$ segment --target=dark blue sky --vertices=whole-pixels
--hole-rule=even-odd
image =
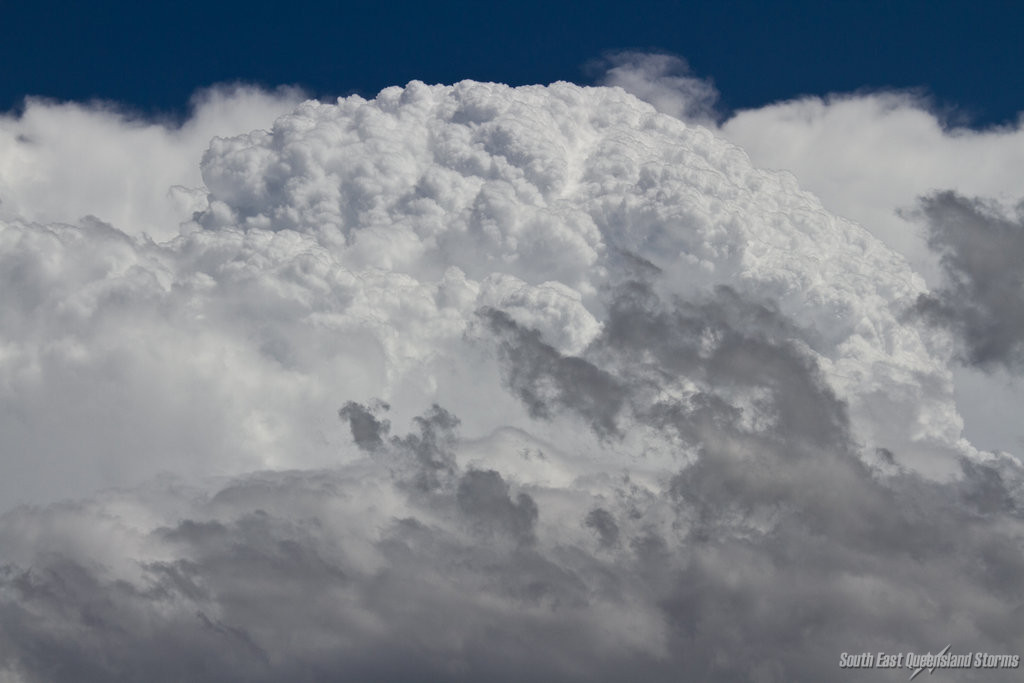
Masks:
[[[885,1],[669,2],[427,2],[254,2],[156,3],[97,0],[80,3],[0,0],[0,110],[15,108],[27,94],[64,99],[112,99],[145,111],[180,112],[196,88],[224,81],[243,80],[267,85],[296,84],[319,96],[374,92],[415,78],[429,82],[452,82],[466,78],[521,84],[563,80],[593,82],[583,65],[611,49],[661,50],[686,57],[698,75],[713,78],[727,108],[751,107],[802,94],[890,87],[924,87],[942,107],[954,107],[978,126],[1013,120],[1024,105],[1024,3],[1002,2]]]

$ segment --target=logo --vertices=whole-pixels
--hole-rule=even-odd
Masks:
[[[913,652],[903,652],[893,653],[881,652],[841,653],[838,664],[841,669],[904,669],[911,671],[908,680],[913,680],[926,671],[930,675],[937,670],[948,669],[1016,669],[1020,667],[1020,655],[996,654],[983,652],[951,653],[952,645],[948,644],[938,652],[921,654]]]

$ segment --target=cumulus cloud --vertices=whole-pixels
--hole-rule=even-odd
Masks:
[[[757,166],[788,171],[798,177],[801,186],[813,192],[831,212],[855,220],[904,257],[934,285],[942,274],[924,235],[898,211],[915,206],[918,198],[941,190],[952,190],[970,196],[987,196],[1002,202],[1018,200],[1020,191],[1013,178],[1024,157],[1024,134],[1018,124],[979,130],[965,126],[952,110],[941,110],[923,90],[879,91],[808,96],[755,108],[711,115],[718,95],[711,81],[694,78],[683,58],[661,53],[621,52],[596,65],[602,72],[599,83],[619,86],[666,114],[707,125],[745,150]]]
[[[942,288],[945,270],[921,222],[909,219],[920,198],[945,190],[1011,205],[1020,200],[1020,189],[1015,179],[1024,157],[1024,134],[1019,123],[979,130],[965,125],[952,108],[940,108],[923,90],[833,93],[825,96],[809,96],[703,119],[709,126],[717,120],[716,132],[742,147],[757,166],[792,172],[802,186],[819,197],[828,211],[855,220],[907,260],[932,288]],[[968,437],[983,448],[1018,450],[1024,441],[1013,409],[1024,401],[1024,387],[990,366],[983,372],[972,366],[955,368],[954,378]],[[622,58],[628,77],[618,84],[665,112],[687,120],[688,115],[681,107],[664,106],[659,102],[684,101],[702,89],[686,80],[663,79],[660,64],[679,64],[680,60],[663,55],[632,54]],[[621,65],[605,65],[607,83]]]
[[[815,193],[829,210],[857,221],[905,257],[933,288],[943,288],[945,268],[921,221],[910,220],[921,198],[949,190],[966,197],[985,197],[1000,204],[1013,204],[1020,200],[1020,186],[1014,180],[1024,158],[1024,131],[1019,124],[978,130],[954,124],[925,97],[914,92],[884,92],[804,98],[734,114],[719,130],[725,137],[743,146],[757,165],[788,170],[799,176],[801,185]],[[955,380],[968,436],[982,447],[1018,450],[1024,440],[1013,411],[1024,399],[1024,388],[995,373],[975,371],[972,366],[955,370]]]
[[[373,98],[304,103],[251,131],[214,139],[202,156],[196,208],[168,238],[104,217],[61,222],[32,214],[0,217],[3,334],[0,355],[0,430],[5,477],[0,487],[0,672],[14,680],[408,680],[806,680],[833,677],[842,651],[956,648],[1007,652],[1020,642],[1022,470],[1014,458],[980,454],[962,439],[949,366],[955,348],[949,332],[908,316],[928,289],[907,263],[859,225],[829,213],[789,175],[757,169],[742,150],[705,129],[664,115],[620,89],[462,83],[449,87],[413,83]]]

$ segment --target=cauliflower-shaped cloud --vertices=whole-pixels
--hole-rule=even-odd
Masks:
[[[0,432],[3,504],[77,500],[12,508],[0,521],[0,669],[16,680],[326,680],[337,677],[438,680],[523,679],[818,679],[832,674],[841,651],[940,647],[952,635],[963,648],[1009,647],[1020,637],[1019,592],[1022,475],[1016,460],[981,456],[962,440],[949,371],[952,339],[912,314],[926,287],[905,262],[858,225],[831,215],[788,174],[754,169],[744,152],[705,129],[670,118],[617,88],[523,87],[465,82],[449,87],[414,83],[365,98],[303,103],[267,128],[211,141],[177,237],[147,237],[102,215],[67,224],[0,216]]]

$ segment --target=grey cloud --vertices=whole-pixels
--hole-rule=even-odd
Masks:
[[[880,510],[893,505],[889,495],[868,483],[871,477],[857,456],[850,435],[845,406],[825,384],[813,360],[796,345],[807,334],[787,320],[771,303],[746,300],[729,288],[720,288],[703,302],[662,302],[648,285],[634,281],[614,301],[600,346],[625,376],[622,383],[634,388],[630,403],[637,421],[677,435],[693,452],[697,461],[675,476],[669,490],[696,539],[706,539],[718,533],[760,533],[777,525],[804,524],[860,544],[883,543],[900,535],[896,529],[885,532]],[[664,386],[667,371],[697,384],[685,401],[647,395],[649,385]]]
[[[681,469],[656,501],[641,505],[634,522],[620,532],[608,510],[594,508],[584,520],[607,548],[621,532],[635,556],[635,575],[662,592],[658,600],[671,627],[697,650],[720,654],[687,659],[682,671],[705,680],[817,678],[835,666],[834,657],[807,652],[836,653],[854,647],[908,648],[949,635],[926,625],[936,612],[913,596],[943,594],[941,609],[963,614],[971,625],[957,630],[964,639],[1012,648],[1012,640],[992,626],[1006,626],[999,603],[1020,611],[1022,594],[1012,576],[1024,562],[1021,548],[981,519],[998,516],[1017,529],[1023,519],[998,469],[964,460],[961,480],[948,484],[930,484],[910,474],[883,479],[858,457],[844,405],[829,388],[806,350],[816,334],[791,323],[770,301],[750,300],[725,287],[696,302],[665,301],[647,281],[626,283],[613,295],[604,332],[586,352],[587,363],[619,389],[620,424],[630,421],[676,435],[694,452],[695,461]],[[682,377],[698,386],[684,399],[666,399],[657,392]],[[856,586],[862,582],[903,600],[862,603]],[[658,500],[673,503],[672,534],[656,531]],[[556,382],[557,364],[533,363],[532,383]],[[586,415],[588,408],[575,406],[572,395],[563,392],[557,404],[565,411]],[[508,363],[519,362],[536,347],[525,341],[520,354],[505,352]],[[1020,466],[1006,460],[1000,467],[1013,481],[1020,476]],[[723,580],[723,572],[736,572],[737,582]],[[891,467],[901,455],[887,451]],[[976,600],[987,605],[975,614]]]
[[[53,555],[36,556],[28,569],[7,565],[0,573],[0,663],[26,681],[214,681],[327,681],[354,677],[363,680],[520,680],[523,675],[547,680],[610,680],[646,660],[609,641],[610,654],[590,652],[594,644],[607,638],[606,627],[592,620],[589,573],[597,569],[585,553],[533,549],[538,507],[527,493],[513,497],[499,472],[469,470],[453,490],[435,489],[429,498],[395,480],[414,510],[428,520],[447,505],[469,521],[469,535],[439,519],[429,523],[410,518],[384,521],[378,534],[360,523],[345,530],[348,520],[331,513],[332,507],[354,495],[365,483],[339,473],[269,473],[237,481],[191,509],[193,518],[150,531],[145,544],[178,559],[140,562],[132,577],[119,577],[110,568]],[[408,459],[404,452],[455,427],[454,418],[435,406],[417,421],[418,435],[392,440],[392,449],[374,450],[375,459]],[[350,552],[368,542],[377,558],[369,566]],[[69,504],[62,509],[65,521],[82,515],[85,510]],[[603,675],[593,662],[609,665]]]
[[[0,582],[6,598],[0,607],[0,662],[30,681],[73,681],[96,682],[148,680],[265,680],[259,675],[264,665],[263,654],[244,633],[202,612],[177,609],[177,591],[138,587],[127,582],[104,580],[94,569],[56,555],[28,570],[7,567],[0,571]]]
[[[509,487],[500,474],[493,470],[482,471],[470,470],[464,474],[459,483],[456,498],[459,508],[477,525],[481,526],[489,531],[507,534],[522,543],[531,543],[534,539],[534,527],[538,514],[537,504],[527,493],[519,493],[514,503],[509,496]]]
[[[1021,514],[1022,510],[1019,502],[1020,494],[1012,488],[1014,482],[1019,487],[1021,483],[1021,473],[1019,469],[1005,465],[1001,468],[995,463],[980,463],[964,459],[962,463],[964,478],[960,488],[961,497],[969,509],[974,510],[983,515],[990,515],[998,513]],[[1004,477],[1009,478],[1009,482]]]
[[[616,523],[613,515],[606,510],[601,508],[595,508],[588,513],[584,521],[585,525],[589,528],[593,529],[598,535],[602,546],[609,547],[615,546],[619,542],[620,532],[619,528]]]
[[[243,564],[250,567],[249,576],[251,581],[264,574],[269,581],[286,574],[299,585],[315,590],[331,584],[345,581],[344,574],[318,554],[307,537],[317,530],[300,521],[273,517],[263,510],[258,509],[240,516],[227,525],[215,521],[202,523],[186,520],[176,527],[156,532],[160,538],[171,545],[182,544],[197,554],[191,561],[202,560],[207,567],[233,566]]]
[[[718,423],[735,421],[742,411],[722,397],[730,393],[762,389],[746,412],[759,414],[775,434],[805,449],[833,446],[850,438],[845,406],[830,392],[812,359],[796,345],[816,336],[795,326],[769,302],[749,301],[724,285],[702,302],[663,301],[648,282],[638,280],[625,283],[612,293],[604,330],[583,358],[562,356],[541,341],[538,332],[521,328],[498,310],[483,311],[499,341],[510,386],[535,416],[550,417],[556,407],[583,416],[603,436],[620,434],[617,422],[627,407],[636,418],[662,429],[675,423],[676,430],[683,439],[695,443],[701,440],[701,422]],[[694,394],[687,405],[651,399],[650,394],[680,379],[696,382],[704,389]]]
[[[458,418],[436,404],[425,415],[416,417],[415,421],[419,429],[419,434],[409,434],[404,437],[394,437],[392,441],[394,445],[411,454],[416,465],[416,471],[413,477],[413,485],[422,490],[433,490],[454,474],[456,466],[453,450],[457,437],[456,430],[460,422]]]
[[[500,348],[506,366],[509,388],[524,402],[533,417],[549,418],[555,409],[568,408],[582,416],[603,437],[615,436],[620,432],[615,421],[625,399],[625,391],[611,375],[582,358],[564,355],[542,341],[539,333],[535,330],[521,327],[506,312],[486,307],[480,313],[496,336],[500,339]]]
[[[390,430],[390,422],[376,418],[375,413],[390,409],[387,403],[379,401],[372,407],[349,401],[338,412],[340,419],[348,421],[353,439],[359,448],[371,452],[381,451],[387,445],[402,457],[396,461],[404,470],[403,476],[409,484],[422,491],[430,491],[439,487],[453,476],[456,468],[452,449],[457,439],[458,418],[436,404],[426,414],[413,418],[420,432],[391,437],[389,442],[384,441]]]
[[[770,398],[760,404],[777,432],[791,438],[807,438],[819,446],[844,437],[848,429],[845,407],[832,395],[812,360],[795,346],[799,342],[815,344],[815,332],[799,329],[769,302],[744,299],[732,288],[719,286],[705,302],[663,302],[648,283],[636,281],[624,285],[613,297],[601,345],[620,356],[621,367],[634,376],[633,383],[660,383],[657,373],[675,373],[702,383],[709,391],[694,397],[700,409],[691,411],[690,418],[735,412],[713,393],[719,389],[759,387],[768,390]],[[672,411],[670,406],[654,404],[652,417]],[[629,358],[647,358],[649,363],[630,363]]]
[[[23,567],[8,564],[0,574],[0,653],[6,666],[30,681],[124,680],[331,681],[340,676],[392,680],[619,680],[629,675],[647,680],[815,680],[834,676],[840,651],[930,649],[952,640],[958,649],[1011,651],[1020,635],[1022,554],[1015,535],[1023,519],[1014,506],[977,507],[978,496],[1019,496],[1020,469],[1005,461],[970,471],[961,482],[934,484],[911,475],[879,480],[838,440],[828,448],[793,459],[784,436],[743,428],[728,410],[703,431],[704,452],[663,487],[645,494],[613,486],[598,498],[576,489],[512,494],[498,470],[465,470],[455,486],[422,492],[392,478],[409,515],[381,519],[375,494],[359,501],[359,491],[380,486],[371,470],[358,479],[348,472],[270,473],[237,481],[192,506],[189,519],[153,529],[129,554],[156,548],[161,560],[143,560],[129,575],[69,556],[40,554]],[[597,542],[552,523],[568,499],[578,495],[584,527],[598,535]],[[51,514],[44,536],[93,511],[67,504]],[[394,442],[373,454],[375,461],[409,458]],[[38,514],[25,511],[0,523],[6,535]],[[359,524],[342,510],[354,505],[369,517]],[[435,407],[421,420],[449,424]],[[1013,680],[987,671],[985,680]]]
[[[375,416],[367,407],[355,402],[349,401],[338,412],[340,418],[349,422],[353,439],[359,448],[369,451],[373,451],[382,447],[390,429],[390,422],[386,420],[378,420]],[[382,404],[381,409],[387,409],[387,404]]]
[[[1015,372],[1024,370],[1024,278],[1019,265],[1024,259],[1024,209],[1018,208],[1018,216],[1009,216],[993,203],[947,191],[921,198],[918,215],[927,227],[929,244],[940,256],[947,283],[937,291],[920,296],[915,310],[931,322],[955,331],[963,346],[962,360],[969,364],[990,369],[1001,366]]]

